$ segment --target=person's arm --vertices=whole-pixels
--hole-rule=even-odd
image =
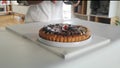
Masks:
[[[27,0],[28,4],[31,5],[39,4],[39,3],[43,1],[41,0]]]
[[[77,3],[73,4],[74,7],[77,7],[80,3],[82,1],[78,0]]]

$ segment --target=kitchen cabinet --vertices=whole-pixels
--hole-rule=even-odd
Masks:
[[[74,12],[76,17],[82,19],[83,17],[87,17],[86,21],[87,20],[97,22],[106,23],[107,24],[111,24],[111,18],[116,17],[114,16],[119,16],[119,10],[120,8],[118,7],[120,3],[119,1],[98,1],[100,2],[96,1],[98,4],[98,6],[97,6],[93,4],[97,4],[92,2],[92,0],[90,1],[85,0],[87,1],[82,1],[82,4],[80,10],[79,8],[79,12]],[[98,8],[98,9],[93,11],[93,9],[92,8]],[[92,4],[92,7],[91,6]]]

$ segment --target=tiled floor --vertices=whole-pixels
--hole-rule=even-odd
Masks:
[[[24,21],[19,19],[19,17],[18,16],[8,15],[0,15],[0,29],[3,29],[1,30],[5,29],[6,25],[7,26],[18,24],[24,24]]]

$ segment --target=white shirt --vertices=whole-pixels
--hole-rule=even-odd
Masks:
[[[50,1],[42,1],[42,2],[36,5],[31,5],[29,8],[25,18],[25,22],[28,23],[41,21],[39,22],[47,22],[52,20],[56,20],[63,19],[63,1],[56,1],[56,3],[54,3]]]

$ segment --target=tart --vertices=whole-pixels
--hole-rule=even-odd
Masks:
[[[40,37],[46,40],[58,42],[78,42],[83,41],[89,39],[91,35],[90,31],[87,27],[80,25],[65,24],[49,24],[49,25],[42,27],[39,31],[39,37]]]

